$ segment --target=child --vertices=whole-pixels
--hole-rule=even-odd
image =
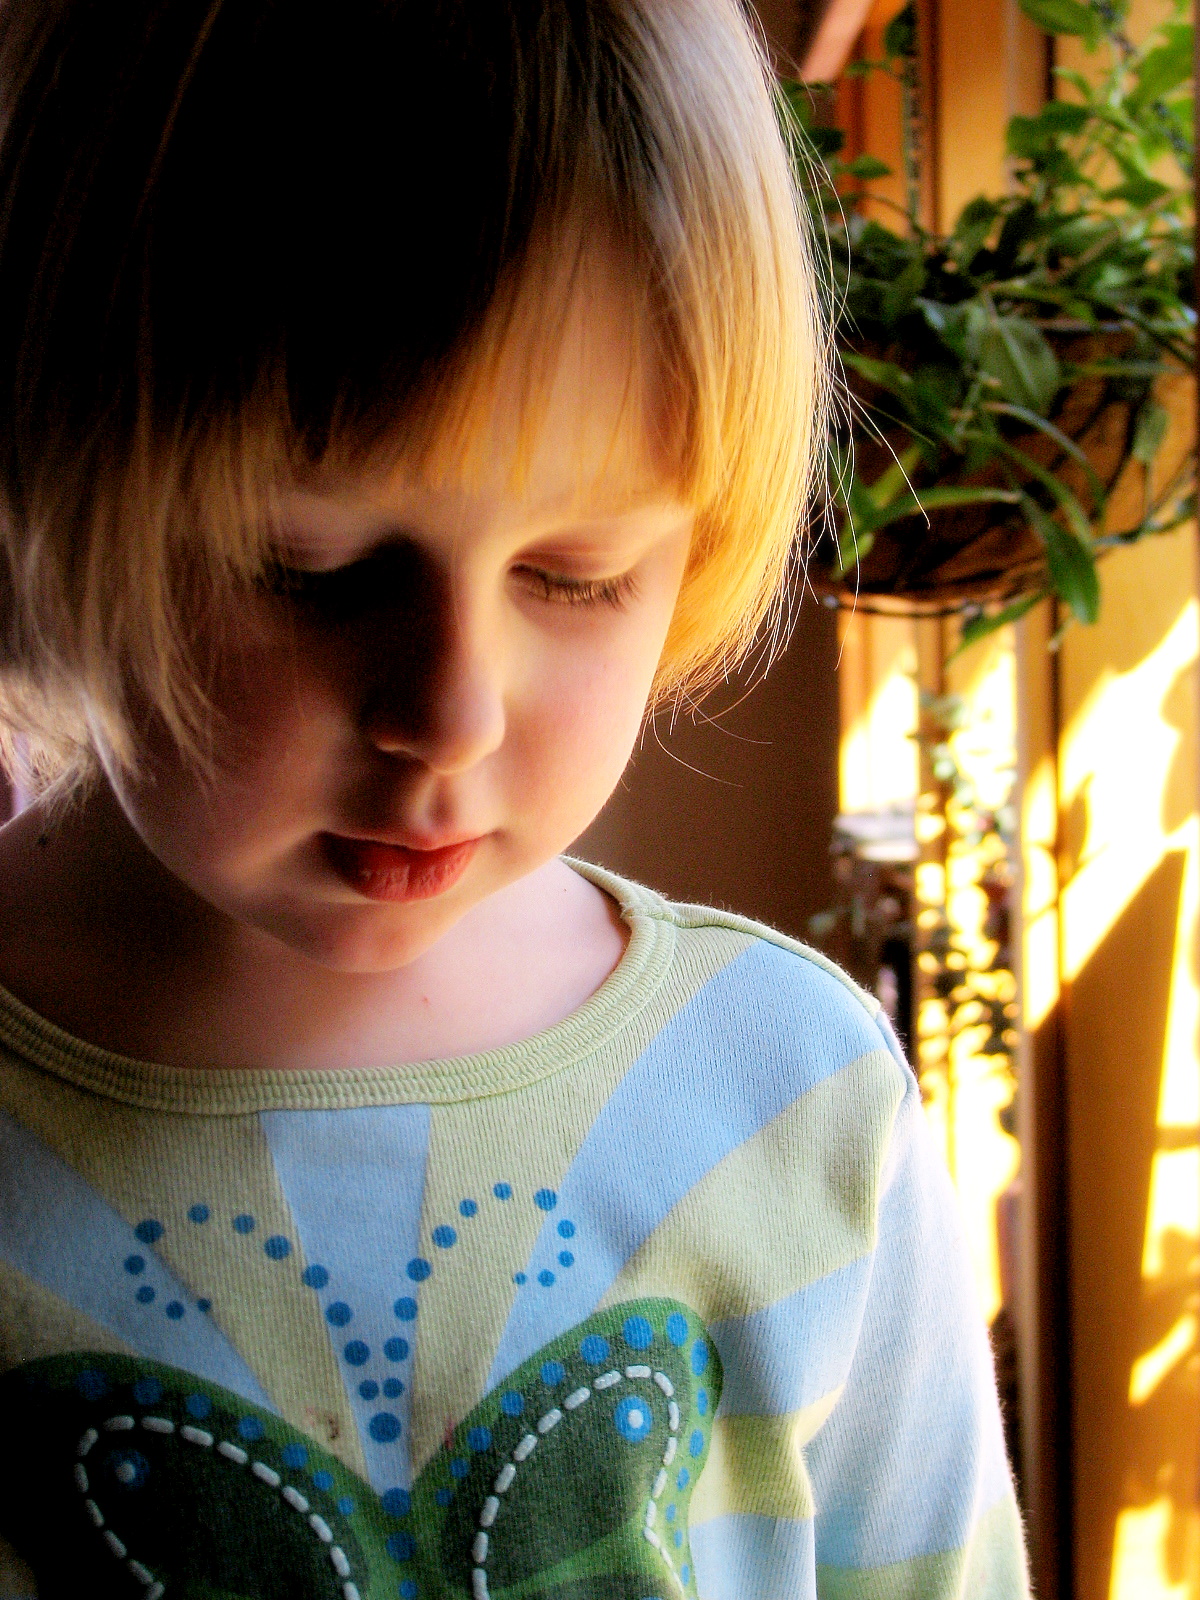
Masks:
[[[0,14],[0,486],[4,539],[2,724],[40,797],[0,834],[0,1386],[6,1433],[0,1500],[7,1594],[244,1600],[604,1600],[1025,1595],[1023,1556],[989,1362],[947,1183],[926,1143],[916,1088],[874,1003],[820,957],[735,916],[683,906],[562,856],[617,782],[650,700],[704,687],[772,619],[822,432],[824,343],[808,254],[760,52],[730,0],[10,0]]]

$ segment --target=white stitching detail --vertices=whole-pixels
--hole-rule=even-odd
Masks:
[[[657,1517],[658,1501],[668,1481],[666,1470],[674,1460],[677,1451],[680,1410],[674,1398],[674,1386],[664,1372],[653,1372],[649,1366],[629,1366],[624,1374],[615,1370],[592,1380],[592,1388],[605,1390],[621,1383],[624,1378],[651,1378],[668,1399],[668,1421],[670,1433],[646,1509],[642,1535],[656,1549],[676,1584],[683,1589],[669,1553],[653,1527]],[[493,1486],[496,1493],[485,1499],[478,1518],[480,1529],[489,1529],[494,1524],[499,1505],[496,1495],[505,1493],[514,1481],[517,1472],[513,1462],[525,1462],[539,1442],[534,1434],[526,1433],[512,1451],[513,1459],[500,1469]],[[487,1532],[478,1532],[471,1546],[473,1600],[490,1600],[484,1563],[490,1550]],[[562,1412],[554,1407],[537,1421],[536,1427],[539,1435],[547,1433],[562,1420]],[[574,1411],[590,1396],[589,1390],[582,1386],[563,1401],[564,1409]]]
[[[145,1600],[162,1600],[166,1588],[143,1563],[128,1557],[127,1548],[115,1532],[106,1527],[104,1515],[94,1498],[84,1498],[84,1509],[116,1557],[126,1562],[127,1570],[146,1587]],[[340,1578],[350,1579],[351,1566],[343,1550],[332,1543],[333,1534],[325,1520],[315,1513],[307,1516],[310,1528],[322,1542],[331,1545],[330,1560]],[[87,1472],[82,1462],[100,1438],[96,1428],[88,1428],[79,1440],[74,1475],[75,1484],[81,1493],[87,1497],[90,1486]],[[183,1440],[198,1447],[211,1449],[215,1438],[208,1431],[184,1424],[178,1431]],[[280,1489],[282,1477],[264,1462],[254,1461],[251,1465],[251,1473],[271,1489]],[[170,1419],[145,1415],[140,1422],[145,1431],[161,1435],[173,1435],[177,1429]],[[290,1484],[280,1490],[281,1498],[301,1515],[309,1513],[309,1501]],[[216,1446],[218,1454],[238,1465],[246,1465],[250,1458],[242,1448],[223,1439]],[[128,1432],[136,1426],[135,1419],[124,1413],[104,1420],[102,1427],[109,1432]],[[361,1600],[360,1591],[352,1581],[343,1584],[343,1600]],[[488,1600],[485,1583],[484,1600]]]

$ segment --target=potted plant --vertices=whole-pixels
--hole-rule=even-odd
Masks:
[[[846,206],[837,186],[888,171],[870,156],[843,162],[841,134],[818,123],[809,86],[785,82],[797,157],[828,242],[845,404],[832,441],[827,516],[809,554],[808,579],[824,595],[869,608],[967,612],[965,642],[1054,594],[1079,621],[1094,621],[1099,605],[1098,557],[1107,549],[1174,526],[1194,511],[1194,431],[1182,447],[1168,445],[1164,387],[1194,371],[1195,323],[1190,175],[1193,157],[1192,35],[1184,0],[1166,0],[1164,20],[1136,47],[1122,31],[1123,6],[1113,0],[1020,0],[1023,10],[1047,32],[1078,36],[1099,59],[1090,76],[1058,69],[1063,94],[1032,117],[1012,117],[1006,134],[1014,175],[1010,194],[971,200],[945,236],[922,226],[916,199],[915,18],[912,6],[887,29],[884,60],[858,68],[895,73],[906,87],[904,129],[909,201],[892,229]]]

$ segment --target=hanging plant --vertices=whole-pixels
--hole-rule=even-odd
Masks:
[[[1169,0],[1162,23],[1137,47],[1122,30],[1125,6],[1105,0],[1019,0],[1027,16],[1050,33],[1077,36],[1098,61],[1089,76],[1058,68],[1062,94],[1034,116],[1011,118],[1006,134],[1014,181],[1009,195],[972,199],[945,236],[926,229],[918,216],[918,99],[915,21],[912,6],[886,30],[884,59],[856,67],[897,76],[903,88],[906,203],[892,229],[845,204],[846,179],[869,182],[890,170],[872,156],[842,160],[842,134],[817,122],[810,86],[785,82],[799,165],[826,233],[847,405],[832,442],[828,514],[809,558],[809,580],[826,595],[867,608],[967,611],[966,641],[1016,616],[1051,594],[1079,621],[1095,621],[1101,596],[1096,561],[1106,549],[1172,528],[1194,512],[1194,431],[1181,446],[1172,439],[1165,399],[1171,383],[1195,370],[1195,321],[1190,177],[1194,150],[1191,28],[1184,0]],[[1130,473],[1141,474],[1137,495],[1123,492]]]

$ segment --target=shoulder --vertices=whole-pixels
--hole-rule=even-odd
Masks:
[[[686,1036],[689,1048],[742,1064],[745,1081],[779,1087],[789,1082],[797,1094],[838,1075],[859,1081],[866,1061],[877,1095],[895,1107],[911,1084],[911,1075],[880,1005],[826,956],[768,926],[718,908],[669,901],[658,893],[588,864],[573,863],[617,901],[628,923],[651,922],[669,932],[675,942],[674,966],[681,1000],[671,1030]]]

